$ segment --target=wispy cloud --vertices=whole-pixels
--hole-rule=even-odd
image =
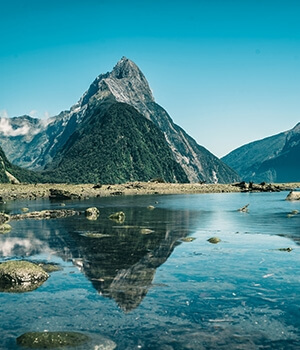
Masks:
[[[26,135],[29,131],[29,126],[25,125],[16,129],[13,129],[11,125],[10,120],[5,117],[1,117],[0,120],[0,133],[2,133],[6,136],[11,136],[13,137],[22,135]]]

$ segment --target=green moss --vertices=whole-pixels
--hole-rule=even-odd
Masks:
[[[75,332],[29,332],[22,335],[17,338],[17,344],[23,347],[34,349],[51,349],[63,347],[68,346],[72,346],[81,345],[89,341],[90,338],[86,335],[81,333]]]

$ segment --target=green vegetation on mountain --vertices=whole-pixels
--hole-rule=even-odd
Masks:
[[[148,181],[154,178],[162,178],[167,182],[188,182],[187,176],[181,167],[175,160],[162,132],[153,123],[142,116],[135,108],[123,103],[115,103],[106,109],[102,108],[92,109],[80,126],[73,134],[63,148],[57,155],[44,173],[45,180],[58,182],[75,183],[123,183],[129,181]]]
[[[40,174],[29,170],[23,169],[17,166],[10,163],[7,158],[1,147],[0,148],[0,183],[10,183],[27,182],[29,183],[38,182],[42,180],[42,178]]]

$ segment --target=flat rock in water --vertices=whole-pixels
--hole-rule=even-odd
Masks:
[[[70,209],[59,209],[55,210],[47,210],[28,212],[30,213],[12,215],[11,218],[13,220],[35,219],[43,219],[60,218],[72,216],[81,214],[80,213],[80,212]]]
[[[81,333],[75,332],[29,332],[22,335],[17,338],[17,344],[24,347],[34,349],[50,349],[59,348],[63,347],[70,346],[80,345],[88,342],[90,338],[86,335]]]
[[[109,339],[99,334],[95,335],[90,335],[78,332],[29,332],[20,336],[16,339],[17,345],[25,348],[34,349],[71,349],[75,348],[79,350],[93,349],[102,350],[114,350],[116,347],[116,343]]]

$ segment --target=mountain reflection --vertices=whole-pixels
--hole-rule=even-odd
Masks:
[[[38,254],[51,252],[67,261],[72,261],[91,282],[94,288],[103,296],[114,299],[123,311],[128,312],[136,308],[142,301],[152,284],[156,269],[166,261],[176,246],[180,244],[179,239],[188,235],[187,228],[196,217],[195,213],[187,211],[176,212],[157,208],[153,210],[139,207],[140,208],[124,208],[126,219],[121,225],[107,218],[117,208],[102,208],[100,217],[94,221],[87,220],[83,215],[66,219],[37,221],[33,220],[18,222],[18,227],[8,235],[0,237],[2,249],[0,251],[1,257],[30,257]]]
[[[184,228],[190,220],[189,213],[178,213],[157,209],[151,212],[145,208],[137,211],[133,209],[126,211],[126,219],[123,225],[119,225],[106,219],[100,219],[94,222],[87,222],[82,220],[74,221],[74,230],[69,231],[76,242],[77,251],[76,256],[78,257],[73,260],[92,283],[94,287],[101,295],[114,299],[123,311],[129,312],[138,306],[146,295],[152,284],[156,269],[167,260],[177,244],[180,238],[186,236],[187,232]],[[89,229],[87,236],[86,231],[87,225]]]

